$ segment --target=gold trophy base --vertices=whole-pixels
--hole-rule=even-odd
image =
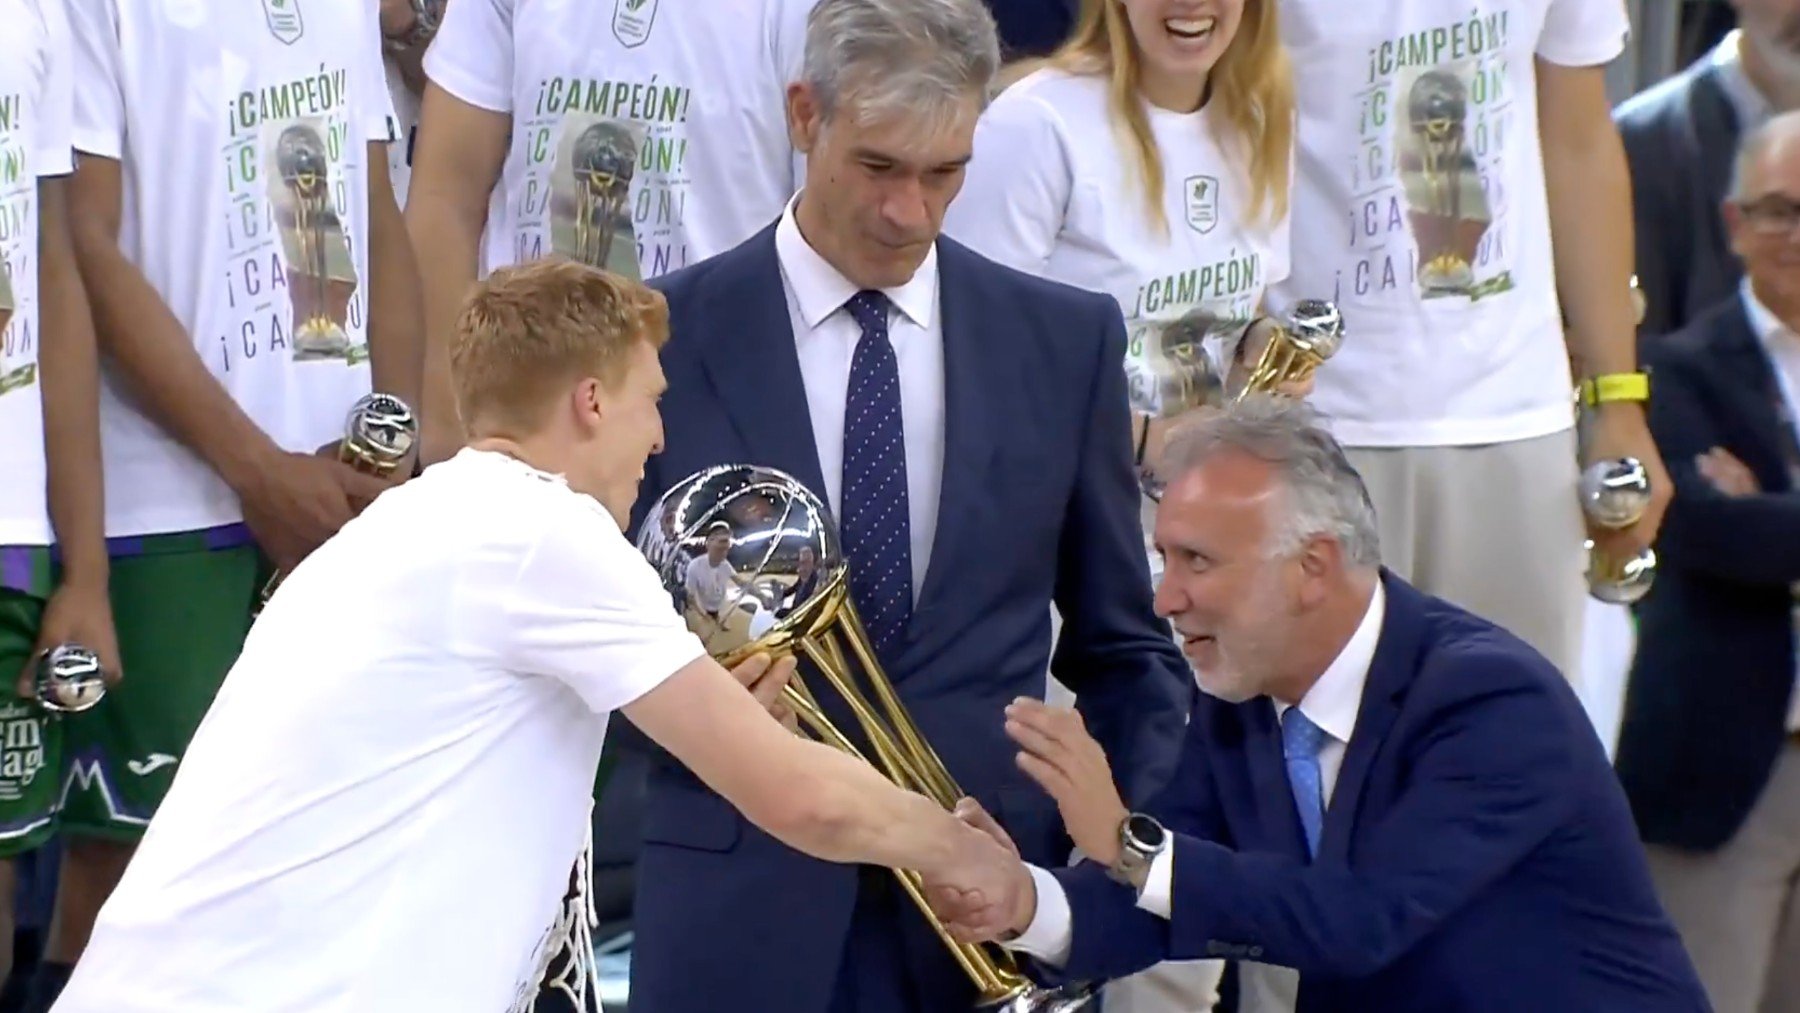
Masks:
[[[320,279],[305,274],[291,273],[288,277],[291,301],[298,322],[294,337],[294,355],[296,359],[347,358],[352,344],[345,328],[347,322],[349,301],[357,288],[353,280],[333,278]]]

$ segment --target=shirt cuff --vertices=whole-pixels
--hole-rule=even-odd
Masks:
[[[1066,963],[1072,947],[1072,915],[1066,893],[1058,880],[1048,872],[1036,866],[1027,865],[1037,894],[1033,920],[1019,936],[1004,945],[1010,949],[1027,954],[1047,964],[1060,967]]]
[[[1139,896],[1137,907],[1167,920],[1171,918],[1171,909],[1173,848],[1167,848],[1154,858],[1148,870],[1144,887]]]

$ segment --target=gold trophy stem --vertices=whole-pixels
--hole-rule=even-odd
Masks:
[[[938,757],[916,728],[873,657],[865,631],[843,585],[823,593],[841,596],[828,610],[844,629],[829,627],[794,638],[791,649],[810,660],[850,710],[867,738],[873,759],[832,723],[798,673],[784,689],[781,697],[803,725],[821,742],[882,769],[895,784],[916,790],[950,810],[962,794]],[[955,941],[933,913],[923,893],[922,878],[913,870],[892,869],[899,882],[979,992],[982,1007],[1006,1002],[1032,991],[1032,982],[1019,972],[1012,956],[1003,950]],[[865,672],[883,714],[878,715],[857,686],[840,639],[847,641]]]

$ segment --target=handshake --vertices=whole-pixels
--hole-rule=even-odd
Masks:
[[[1086,857],[1107,866],[1116,863],[1120,852],[1119,830],[1128,812],[1117,791],[1105,754],[1088,732],[1078,712],[1022,697],[1006,708],[1006,734],[1020,747],[1017,765],[1056,801],[1068,834]],[[1027,929],[1037,913],[1035,879],[1006,830],[972,798],[959,800],[953,813],[967,831],[956,844],[956,856],[943,871],[924,877],[925,899],[950,936],[959,942],[972,943],[1009,940]]]

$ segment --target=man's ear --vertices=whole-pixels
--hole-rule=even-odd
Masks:
[[[817,142],[822,122],[821,109],[816,96],[810,85],[804,82],[794,82],[789,85],[786,94],[787,121],[792,147],[803,154],[811,154]]]

